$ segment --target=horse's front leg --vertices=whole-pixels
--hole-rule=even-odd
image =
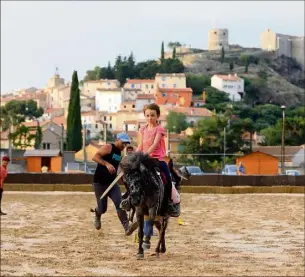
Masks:
[[[137,258],[139,259],[144,258],[144,250],[142,246],[143,242],[143,238],[144,234],[143,230],[144,226],[144,213],[142,208],[136,208],[136,214],[138,225],[139,225],[138,230],[138,238],[139,240]]]
[[[151,242],[150,244],[151,235],[153,231],[153,226],[154,224],[157,211],[157,208],[155,207],[149,209],[149,220],[147,221],[148,223],[147,234],[145,235],[145,239],[143,244],[143,248],[146,249],[150,249]]]

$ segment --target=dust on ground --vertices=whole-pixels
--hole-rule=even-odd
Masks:
[[[1,276],[8,276],[159,276],[286,276],[304,276],[304,195],[298,194],[238,194],[234,195],[224,194],[182,194],[182,217],[187,225],[179,226],[176,219],[172,218],[166,236],[167,252],[159,257],[151,256],[158,237],[152,237],[152,249],[145,252],[145,260],[136,260],[137,245],[134,241],[134,236],[126,237],[116,215],[112,202],[108,201],[108,211],[102,218],[102,229],[98,231],[93,228],[93,214],[88,210],[95,205],[94,193],[41,192],[4,192],[2,208],[8,214],[1,217]]]

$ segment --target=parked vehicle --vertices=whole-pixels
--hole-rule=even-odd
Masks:
[[[237,175],[237,166],[234,164],[229,165],[231,164],[227,165],[226,164],[223,170],[222,169],[222,174],[225,175]]]
[[[297,170],[286,170],[285,173],[285,175],[296,176],[300,176],[300,172]]]
[[[179,167],[179,171],[180,171],[182,175],[186,176],[197,175],[204,175],[204,173],[201,169],[200,167],[196,166],[184,166],[180,168]]]

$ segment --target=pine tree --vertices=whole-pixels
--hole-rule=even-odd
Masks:
[[[175,59],[176,59],[176,47],[173,48],[172,58]]]
[[[76,152],[82,149],[82,139],[83,141],[82,134],[81,114],[80,101],[80,94],[78,78],[77,71],[74,71],[72,77],[72,83],[70,93],[70,98],[68,110],[67,127],[67,150],[70,151],[76,151]]]
[[[161,63],[163,63],[164,59],[164,54],[165,56],[164,49],[164,42],[162,42],[161,49]]]

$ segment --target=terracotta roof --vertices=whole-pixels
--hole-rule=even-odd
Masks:
[[[155,98],[154,94],[138,94],[137,97],[137,99],[155,99]]]
[[[213,77],[215,76],[221,79],[225,80],[234,81],[238,81],[242,79],[236,75],[237,76],[233,75],[228,74],[230,75],[225,75],[215,74]]]
[[[212,112],[209,110],[205,108],[189,107],[176,107],[166,108],[165,106],[165,110],[170,111],[178,112],[179,113],[183,113],[187,115],[188,116],[198,116],[200,117],[205,116],[209,117],[212,116]]]
[[[124,91],[137,91],[135,92],[143,91],[139,88],[125,88],[124,86]]]
[[[155,80],[151,79],[129,79],[127,82],[127,84],[133,84],[148,83],[155,83]]]
[[[117,88],[98,88],[97,91],[102,91],[100,92],[107,91],[116,91],[121,92],[122,90],[123,89],[119,87]]]
[[[46,110],[45,109],[45,113],[50,113],[56,111],[64,109],[62,108],[50,108]]]
[[[192,93],[193,92],[192,88],[159,88],[159,90],[162,94],[162,92],[165,93],[175,93],[188,92]]]
[[[185,74],[183,73],[158,73],[157,72],[156,77],[159,76],[157,77],[162,76],[170,76],[174,77],[179,76],[177,77],[181,76],[179,77],[185,77]]]
[[[136,124],[139,122],[136,120],[127,120],[123,122],[126,124]]]
[[[92,110],[94,111],[83,112],[82,111],[81,116],[97,115],[96,110]]]
[[[52,119],[51,121],[60,126],[62,123],[65,127],[67,123],[66,120],[65,116],[60,116],[56,117],[52,118]]]
[[[121,105],[128,104],[135,104],[135,101],[123,101],[121,104]]]
[[[87,83],[94,83],[109,82],[118,82],[118,80],[114,79],[101,79],[99,80],[91,80],[84,82]]]
[[[256,147],[253,147],[252,150],[254,151],[258,151],[264,153],[281,158],[281,146],[260,146]],[[285,146],[285,156],[284,158],[285,162],[291,162],[295,154],[302,149],[303,149],[302,146]]]

